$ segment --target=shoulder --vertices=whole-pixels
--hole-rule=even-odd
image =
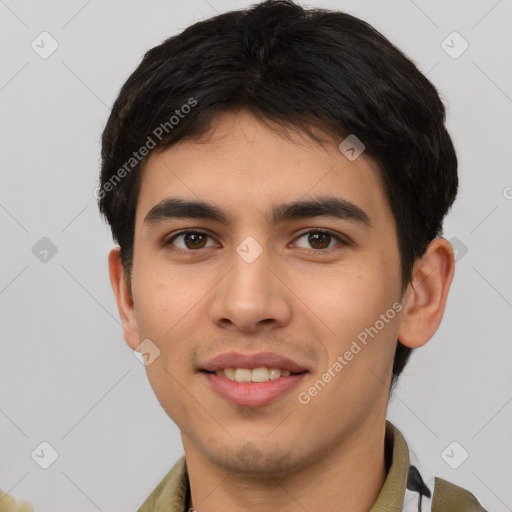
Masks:
[[[405,446],[406,456],[402,455],[404,463],[408,465],[408,474],[402,511],[403,512],[487,512],[471,492],[451,482],[439,477],[434,477],[433,486],[431,477],[428,484],[423,480],[420,470],[421,466],[415,453],[410,448],[400,431],[388,421],[393,431],[395,440]]]
[[[465,489],[455,484],[441,478],[435,476],[433,486],[425,484],[421,481],[424,486],[421,492],[407,488],[405,494],[402,512],[487,512],[472,493]]]
[[[487,512],[472,493],[467,490],[441,478],[435,476],[435,482],[432,500],[432,512]]]
[[[172,468],[158,484],[141,506],[137,512],[152,512],[156,510],[180,511],[185,510],[189,493],[190,491],[185,456],[181,456]]]
[[[0,490],[0,512],[35,512],[31,504],[25,500],[21,501],[16,501],[13,496],[5,493]]]

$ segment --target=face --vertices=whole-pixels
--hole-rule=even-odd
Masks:
[[[213,135],[209,140],[183,142],[149,158],[143,173],[136,215],[132,292],[136,329],[124,335],[132,349],[148,338],[161,353],[146,369],[149,381],[162,407],[182,431],[185,448],[218,465],[239,472],[281,475],[307,466],[333,453],[343,440],[385,417],[391,372],[400,319],[400,262],[394,220],[384,190],[371,161],[363,154],[352,161],[338,150],[339,140],[323,147],[296,131],[286,138],[245,112],[223,114],[216,118]],[[172,207],[170,199],[208,203],[223,215],[204,215],[206,210]],[[287,208],[293,202],[310,202],[309,206]]]

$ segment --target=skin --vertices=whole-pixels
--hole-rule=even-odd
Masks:
[[[369,511],[385,481],[384,434],[392,366],[397,338],[412,349],[422,346],[433,336],[441,321],[454,271],[454,253],[448,241],[437,237],[414,267],[412,279],[405,293],[401,294],[400,262],[393,215],[372,161],[363,154],[352,162],[337,149],[340,140],[321,146],[294,129],[287,138],[244,111],[217,115],[210,139],[183,142],[149,157],[143,173],[136,215],[134,257],[131,290],[125,278],[118,246],[109,255],[110,276],[128,346],[134,350],[146,337],[159,347],[160,356],[146,368],[150,384],[165,411],[181,430],[191,487],[192,504],[200,512],[278,509],[284,511],[322,510]],[[310,370],[299,386],[269,405],[251,408],[231,405],[211,388],[198,367],[217,354],[234,351],[255,353],[264,350],[275,351],[302,363]],[[273,227],[264,218],[272,204],[333,194],[355,203],[370,216],[372,228],[344,219],[321,217],[288,221]],[[151,227],[142,225],[147,212],[165,197],[207,200],[230,211],[236,220],[232,226],[208,220],[171,219]],[[296,396],[317,381],[367,326],[371,326],[396,302],[403,308],[306,406]],[[174,246],[189,252],[181,255],[160,243],[181,230],[194,228],[209,234],[200,250],[182,236],[174,240]],[[250,235],[264,250],[250,265],[235,252],[238,245]],[[308,229],[323,228],[350,239],[349,245],[327,236],[328,253],[320,243],[308,242]],[[255,463],[246,463],[236,455],[248,442],[253,444],[261,455]]]

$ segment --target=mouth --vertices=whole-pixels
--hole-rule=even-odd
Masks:
[[[300,375],[307,372],[306,370],[299,372],[293,372],[287,369],[260,367],[255,369],[245,368],[231,368],[219,369],[215,371],[211,371],[203,370],[204,372],[228,379],[228,380],[243,383],[261,383],[282,378],[286,378],[291,376]]]
[[[242,407],[259,407],[273,403],[283,398],[293,390],[305,377],[310,371],[294,372],[284,369],[260,367],[252,369],[242,368],[229,368],[212,371],[203,370],[199,372],[205,377],[207,385],[219,396],[232,405]]]
[[[208,386],[219,396],[233,405],[251,407],[263,406],[274,402],[283,397],[302,381],[310,371],[306,366],[282,355],[267,351],[258,353],[246,354],[235,352],[220,354],[200,367],[200,372],[204,377]]]

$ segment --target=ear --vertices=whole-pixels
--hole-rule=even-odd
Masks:
[[[417,348],[427,343],[438,329],[443,316],[451,283],[453,278],[455,266],[454,252],[450,243],[442,238],[435,238],[428,246],[424,255],[414,264],[411,281],[404,295],[404,310],[398,332],[398,340],[404,345],[411,348]]]
[[[125,341],[133,351],[140,343],[139,331],[131,291],[127,283],[120,253],[120,247],[118,246],[110,251],[108,260],[110,280],[117,304],[119,315],[123,325]]]

